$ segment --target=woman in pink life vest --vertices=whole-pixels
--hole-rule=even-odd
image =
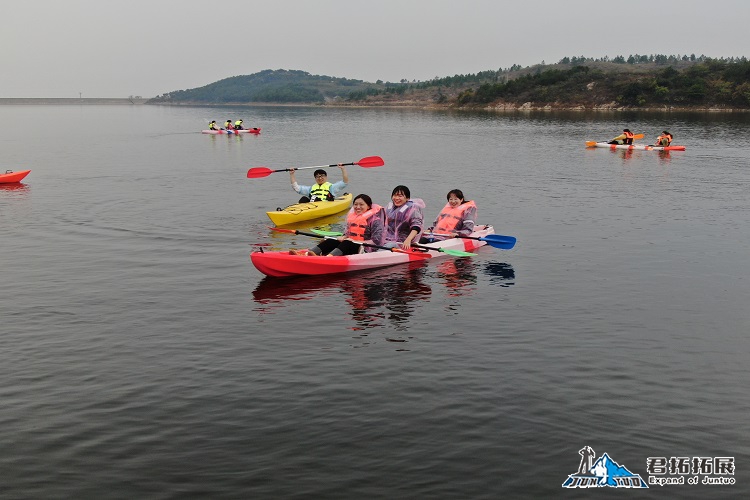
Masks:
[[[428,228],[429,234],[421,238],[420,243],[428,243],[434,241],[439,241],[460,235],[467,236],[473,232],[477,213],[477,207],[473,200],[466,201],[464,195],[460,189],[454,189],[448,192],[447,197],[448,202],[441,211],[434,222],[432,227]]]
[[[364,247],[366,252],[369,248],[365,247],[361,243],[380,245],[383,239],[384,217],[383,208],[372,201],[369,195],[359,194],[354,198],[352,207],[347,215],[345,234],[335,239],[331,238],[323,239],[315,246],[307,250],[300,251],[290,250],[290,254],[301,255],[311,255],[309,254],[332,256],[358,254]]]

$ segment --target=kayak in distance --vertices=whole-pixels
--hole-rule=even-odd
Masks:
[[[266,213],[273,223],[278,226],[292,224],[320,218],[331,215],[334,215],[346,211],[351,207],[352,199],[352,194],[346,192],[345,194],[330,201],[320,201],[294,204],[282,209],[281,207],[275,211],[270,211]]]
[[[594,144],[587,143],[587,147],[597,147],[615,149],[640,150],[670,151],[685,151],[686,147],[681,145],[669,146],[634,145],[628,145],[610,144],[607,142],[597,142]]]
[[[468,238],[452,238],[427,244],[407,251],[397,249],[393,251],[385,250],[340,256],[294,255],[287,251],[278,251],[272,252],[254,251],[250,255],[253,265],[262,273],[268,276],[279,277],[285,277],[309,275],[320,275],[353,272],[438,258],[451,254],[444,250],[460,252],[472,250],[488,244],[482,240],[473,238],[481,238],[494,234],[494,228],[488,224],[478,227]],[[436,250],[424,250],[431,247]]]
[[[233,135],[249,133],[250,134],[255,134],[257,135],[261,133],[261,128],[249,128],[251,129],[227,130],[223,129],[219,130],[202,130],[201,133],[204,134],[215,134],[213,135],[224,134]]]
[[[29,174],[31,170],[28,170],[15,172],[8,170],[4,173],[0,174],[0,183],[18,183],[23,179]]]

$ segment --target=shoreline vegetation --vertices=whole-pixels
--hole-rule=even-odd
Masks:
[[[605,58],[565,57],[555,64],[540,64],[524,68],[516,64],[508,68],[450,77],[436,77],[428,81],[370,82],[336,77],[316,75],[297,70],[265,70],[254,74],[226,78],[199,88],[169,92],[149,100],[148,104],[233,106],[246,105],[310,105],[334,107],[402,107],[430,109],[506,111],[691,111],[734,112],[750,111],[750,63],[746,57],[717,59],[704,56],[636,55]]]
[[[121,99],[0,99],[0,104],[140,104],[182,106],[305,106],[371,108],[412,108],[442,110],[474,110],[505,112],[532,111],[657,111],[750,112],[750,62],[746,57],[717,59],[704,56],[635,55],[611,58],[565,57],[555,64],[540,64],[523,68],[519,65],[472,74],[437,77],[427,81],[374,82],[312,74],[298,70],[266,70],[253,74],[226,78],[198,88],[173,91],[146,100],[140,96]]]

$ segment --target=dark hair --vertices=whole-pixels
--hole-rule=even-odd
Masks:
[[[623,132],[630,132],[630,130],[626,128],[626,129],[623,130]]]
[[[353,204],[357,199],[361,199],[367,204],[368,208],[372,208],[372,200],[370,196],[366,194],[359,194],[353,198]]]
[[[321,169],[318,169],[314,171],[314,176],[316,176],[320,174],[327,176],[327,172],[325,170]]]
[[[665,130],[666,131],[661,132],[664,134],[669,134],[669,132]]]
[[[391,196],[392,196],[399,193],[403,194],[408,200],[410,197],[410,192],[409,188],[403,185],[397,185],[393,190]]]
[[[445,199],[449,199],[451,195],[455,195],[458,198],[463,202],[465,199],[464,195],[460,189],[454,189],[450,191],[449,191]]]

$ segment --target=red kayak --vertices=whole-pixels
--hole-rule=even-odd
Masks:
[[[30,170],[21,171],[15,172],[8,170],[5,174],[0,174],[0,183],[18,183],[30,173]]]
[[[202,130],[201,132],[204,134],[224,134],[235,135],[248,133],[257,135],[261,133],[261,128],[249,128],[251,129],[227,130],[223,129],[217,130]]]

